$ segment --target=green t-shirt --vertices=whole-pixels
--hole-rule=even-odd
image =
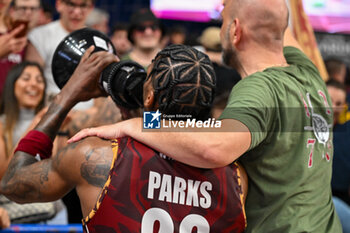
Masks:
[[[298,49],[291,47],[284,48],[284,54],[290,66],[286,67],[273,67],[253,74],[240,81],[233,89],[226,108],[220,119],[237,119],[248,127],[253,137],[249,151],[240,157],[240,161],[245,168],[249,178],[248,194],[246,202],[247,226],[247,232],[267,233],[271,232],[280,233],[312,232],[317,233],[337,233],[342,232],[341,226],[333,205],[330,186],[333,154],[332,141],[332,109],[328,106],[331,102],[325,85],[313,63]]]
[[[121,61],[132,61],[134,60],[130,57],[130,53],[125,54],[123,57],[120,58]],[[146,72],[148,67],[149,66],[143,66],[143,67],[145,70]]]

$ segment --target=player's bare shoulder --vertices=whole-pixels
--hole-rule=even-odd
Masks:
[[[112,161],[113,161],[113,153],[110,141],[105,140],[95,137],[90,137],[78,142],[69,144],[58,152],[53,159],[53,166],[64,176],[77,184],[87,183],[97,187],[103,187],[108,177]]]

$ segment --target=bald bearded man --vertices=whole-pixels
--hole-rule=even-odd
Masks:
[[[248,194],[246,202],[247,226],[246,232],[296,232],[335,233],[342,232],[340,223],[333,206],[330,186],[333,154],[332,141],[332,113],[329,107],[331,102],[325,85],[317,69],[301,50],[287,27],[288,23],[288,11],[285,0],[224,0],[223,20],[221,35],[225,62],[238,70],[243,79],[233,89],[226,108],[221,116],[223,128],[215,132],[179,132],[162,132],[146,133],[141,130],[141,118],[136,118],[110,126],[84,130],[70,141],[76,141],[85,136],[94,135],[107,138],[121,137],[128,135],[177,160],[195,166],[209,168],[224,166],[238,159],[246,169],[249,179]]]

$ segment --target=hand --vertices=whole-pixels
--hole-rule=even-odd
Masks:
[[[108,95],[105,92],[99,88],[98,80],[104,68],[113,62],[117,62],[119,61],[117,57],[109,52],[103,51],[92,53],[95,47],[92,46],[87,49],[85,53],[82,57],[80,62],[73,74],[64,87],[61,92],[61,96],[65,96],[70,101],[76,102],[89,100],[89,99]]]
[[[10,225],[10,220],[8,214],[6,210],[2,208],[0,208],[0,229],[8,228]]]
[[[126,128],[130,120],[126,121],[123,121],[115,124],[107,125],[102,126],[94,128],[87,128],[80,131],[67,141],[69,143],[77,142],[86,137],[93,136],[95,136],[106,139],[114,139],[124,137],[128,135],[124,129],[126,125]]]
[[[20,25],[13,30],[11,32],[4,35],[0,36],[0,58],[4,57],[11,53],[16,53],[20,52],[24,49],[27,44],[27,38],[26,36],[18,38],[16,38],[16,35],[20,33],[24,28],[24,25]]]

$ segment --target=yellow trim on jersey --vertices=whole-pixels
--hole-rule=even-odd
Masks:
[[[107,193],[109,185],[110,185],[111,179],[112,174],[111,171],[114,167],[116,160],[118,156],[118,149],[119,147],[117,139],[111,141],[111,145],[113,153],[113,160],[110,167],[110,173],[108,178],[104,185],[104,186],[99,196],[95,205],[95,206],[86,217],[82,219],[83,226],[87,225],[88,222],[93,218],[100,206],[103,200],[102,197]]]
[[[234,164],[236,167],[238,180],[238,184],[241,188],[242,192],[240,193],[240,197],[242,208],[242,210],[244,215],[245,223],[245,227],[247,227],[247,222],[245,208],[244,197],[242,184],[241,177],[241,173],[239,167],[240,167],[237,162],[234,162]]]

